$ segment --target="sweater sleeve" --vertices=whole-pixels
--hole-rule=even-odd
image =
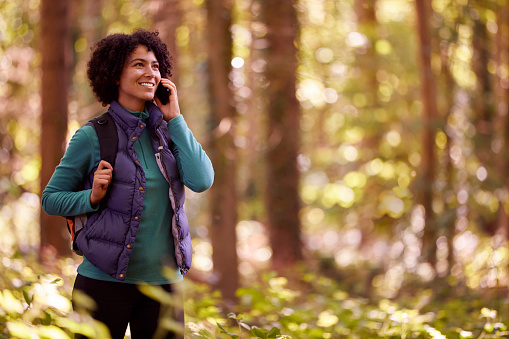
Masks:
[[[181,114],[168,122],[168,129],[174,144],[172,151],[176,158],[180,175],[184,184],[190,189],[195,192],[202,192],[211,187],[214,179],[214,173],[211,161],[201,146],[196,140]]]
[[[71,216],[97,211],[99,206],[98,204],[91,206],[90,201],[91,189],[83,190],[82,185],[85,179],[99,163],[100,157],[99,142],[96,134],[92,126],[83,126],[74,134],[64,155],[43,192],[42,197],[42,207],[45,212],[50,215]]]

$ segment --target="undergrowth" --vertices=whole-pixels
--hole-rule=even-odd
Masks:
[[[186,278],[179,291],[184,294],[186,319],[185,338],[192,338],[362,338],[509,338],[508,319],[509,310],[505,294],[495,290],[467,290],[461,294],[448,284],[446,280],[434,282],[428,286],[415,286],[408,288],[397,297],[392,299],[353,295],[338,281],[313,273],[301,273],[297,281],[291,281],[274,273],[262,273],[258,281],[237,290],[238,301],[235,306],[226,306],[219,293],[207,285],[195,283]],[[108,332],[104,325],[95,321],[86,313],[73,313],[70,297],[75,270],[74,260],[68,259],[55,261],[51,267],[42,267],[33,255],[17,255],[0,257],[0,338],[72,338],[74,333],[80,333],[95,338],[108,338]],[[171,303],[171,297],[155,287],[146,287],[144,292],[164,303]],[[90,310],[94,303],[84,295],[74,300]],[[172,328],[171,321],[160,325]]]

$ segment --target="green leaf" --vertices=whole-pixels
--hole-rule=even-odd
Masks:
[[[276,338],[281,335],[280,329],[275,327],[273,327],[269,332],[267,336],[267,338]]]
[[[40,320],[42,325],[49,326],[52,322],[52,318],[50,314],[46,311],[43,311],[44,318],[41,318]]]
[[[268,334],[268,331],[265,330],[255,326],[254,325],[251,329],[251,332],[259,338],[266,339]]]
[[[214,338],[211,333],[204,329],[202,329],[197,333],[192,333],[190,338],[193,339],[214,339]]]
[[[28,294],[24,289],[23,291],[23,295],[24,299],[28,305],[30,305],[32,301]]]
[[[485,332],[486,330],[488,333],[492,333],[494,329],[494,324],[490,323],[488,323],[484,325]]]

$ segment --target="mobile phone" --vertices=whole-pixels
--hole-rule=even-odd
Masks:
[[[169,89],[165,87],[160,83],[155,93],[155,94],[159,99],[161,101],[162,105],[166,105],[169,101]]]

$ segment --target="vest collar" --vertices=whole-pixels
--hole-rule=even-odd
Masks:
[[[116,122],[126,131],[137,128],[142,123],[139,118],[132,114],[126,109],[122,106],[116,101],[112,101],[109,109],[114,117]],[[150,127],[156,126],[160,123],[163,118],[162,114],[158,107],[154,103],[147,101],[145,105],[146,110],[149,114],[149,118],[146,122],[147,126]]]

